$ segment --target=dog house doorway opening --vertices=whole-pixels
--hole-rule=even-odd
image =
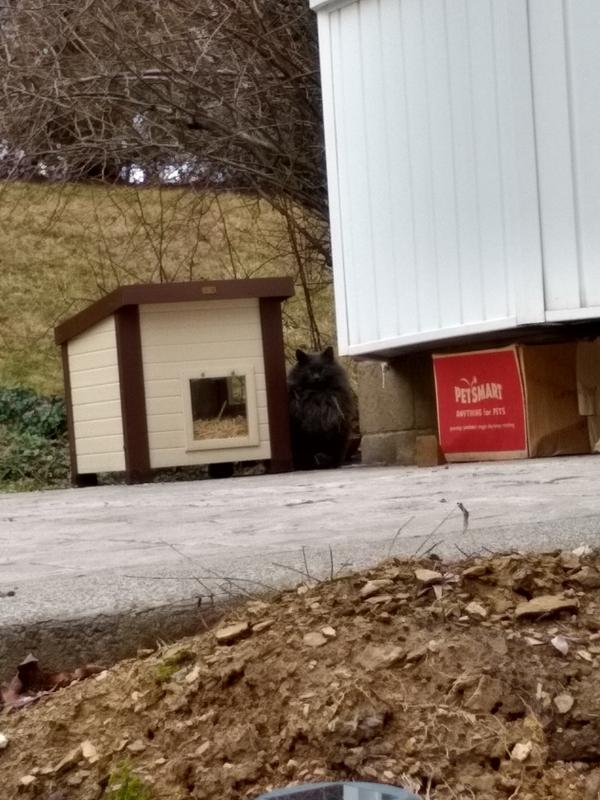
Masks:
[[[254,445],[258,444],[258,423],[255,382],[253,369],[250,364],[233,370],[226,374],[221,370],[205,370],[200,372],[200,377],[192,377],[187,380],[187,387],[189,399],[187,419],[188,450],[216,449]]]

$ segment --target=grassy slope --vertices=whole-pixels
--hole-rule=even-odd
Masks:
[[[53,342],[53,325],[119,284],[146,281],[216,278],[249,277],[294,273],[294,264],[282,219],[265,204],[236,195],[222,195],[217,198],[177,189],[100,188],[88,185],[53,186],[17,183],[0,185],[0,384],[26,386],[45,393],[62,392],[58,351]],[[289,303],[284,314],[288,348],[310,345],[304,308],[299,298]],[[316,310],[326,341],[333,336],[331,290],[327,287],[315,291]]]

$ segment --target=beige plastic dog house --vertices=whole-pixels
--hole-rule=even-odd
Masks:
[[[291,470],[291,462],[285,365],[280,303],[295,292],[291,278],[254,279],[122,286],[56,327],[55,340],[62,347],[66,405],[70,439],[72,479],[77,486],[95,484],[98,473],[123,472],[129,484],[149,480],[154,469],[247,461],[266,461],[271,472]]]

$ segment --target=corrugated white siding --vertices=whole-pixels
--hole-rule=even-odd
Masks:
[[[339,343],[342,354],[358,354],[558,318],[568,308],[567,319],[600,311],[600,146],[600,2],[596,0],[358,0],[354,2],[312,0],[318,12]]]
[[[529,0],[534,95],[544,262],[544,287],[549,320],[568,319],[600,315],[600,2],[596,0]]]
[[[258,299],[232,300],[146,305],[140,306],[140,323],[151,468],[159,468],[252,459],[270,459],[269,433],[262,339]],[[218,450],[187,451],[184,413],[186,405],[183,393],[183,378],[203,370],[234,368],[241,363],[253,365],[256,385],[260,445]]]
[[[84,333],[68,342],[68,354],[74,425],[77,471],[81,474],[108,471],[121,471],[125,469],[124,450],[115,326],[114,317],[110,316]]]

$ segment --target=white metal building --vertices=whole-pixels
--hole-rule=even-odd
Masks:
[[[518,326],[600,318],[600,0],[310,0],[318,15],[332,229],[339,350],[348,355],[395,353],[410,345],[438,345],[457,336],[491,334]]]

